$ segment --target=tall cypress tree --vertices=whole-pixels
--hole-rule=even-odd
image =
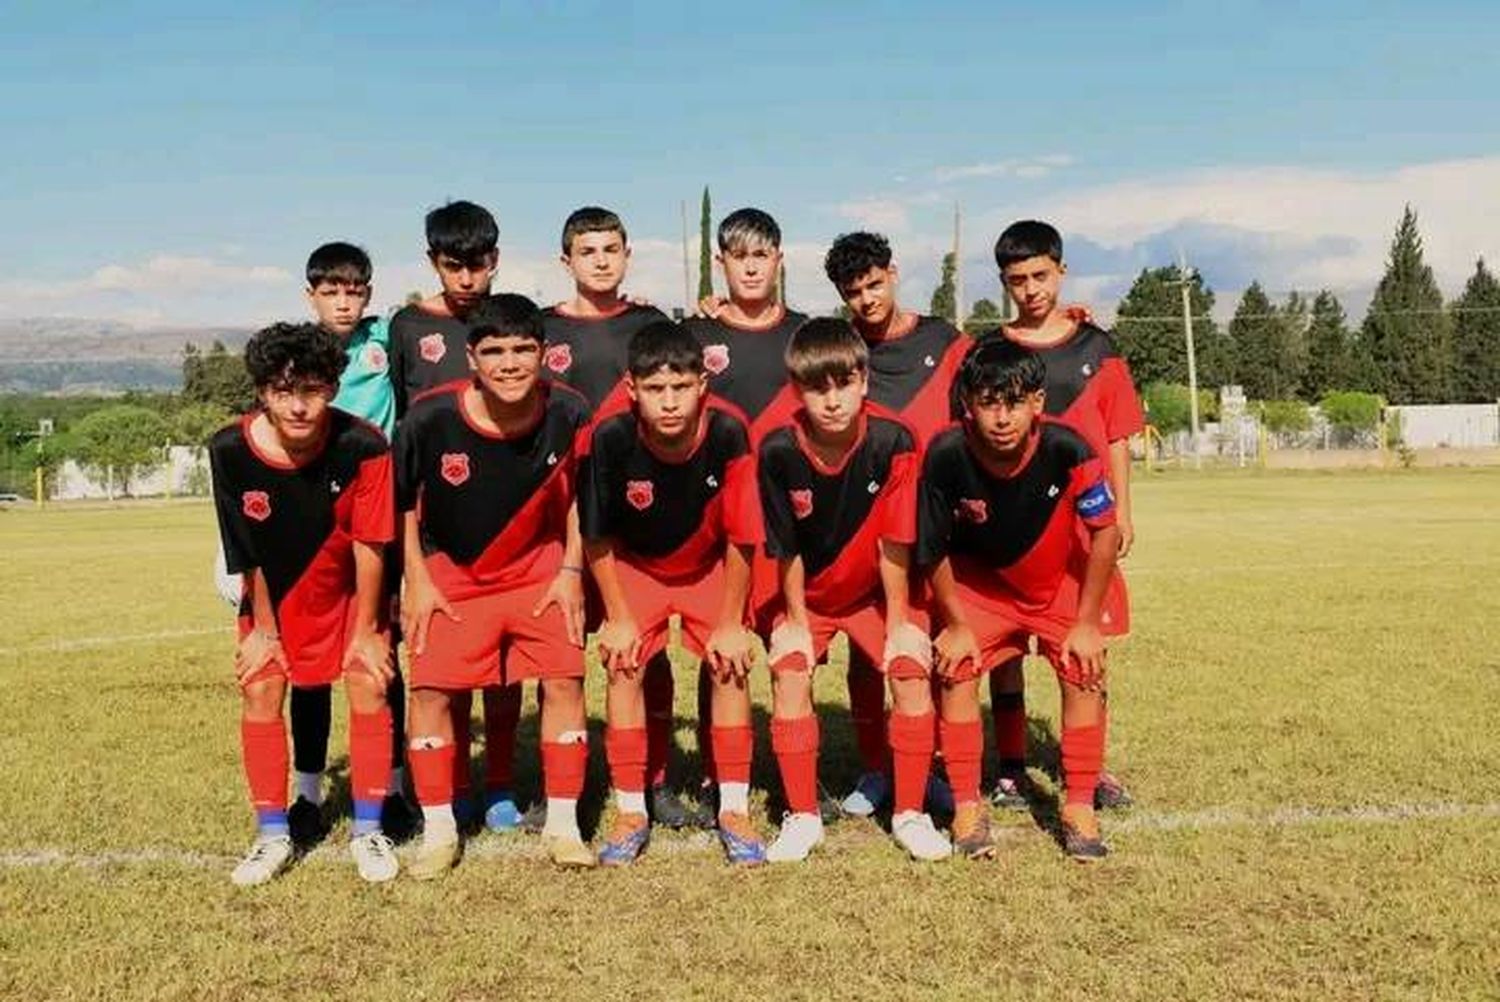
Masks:
[[[956,300],[956,256],[952,251],[943,255],[940,281],[931,296],[930,311],[932,315],[952,321],[956,326],[959,322],[957,316],[958,310]]]
[[[1454,399],[1461,402],[1493,403],[1500,398],[1500,284],[1481,258],[1460,297],[1452,303],[1454,360],[1453,377]]]
[[[1182,321],[1178,269],[1173,267],[1143,270],[1118,306],[1115,339],[1139,386],[1154,382],[1187,384],[1186,348]],[[1219,386],[1232,376],[1232,362],[1227,341],[1211,317],[1215,296],[1203,283],[1201,276],[1194,274],[1190,288],[1190,307],[1193,317],[1194,338],[1200,387]]]
[[[1378,286],[1361,329],[1362,339],[1375,369],[1378,386],[1389,402],[1398,404],[1443,402],[1447,395],[1449,320],[1443,309],[1443,298],[1429,266],[1425,265],[1416,214],[1408,204],[1396,231],[1384,276]]]
[[[698,295],[700,300],[713,295],[711,224],[711,200],[708,186],[705,186],[702,193],[700,223],[700,269]]]
[[[1237,305],[1234,316],[1229,325],[1229,333],[1234,349],[1236,373],[1250,399],[1281,399],[1277,391],[1278,377],[1278,335],[1276,329],[1280,320],[1260,284],[1257,280],[1246,289]]]
[[[1311,305],[1311,317],[1306,336],[1307,348],[1307,362],[1302,381],[1302,398],[1311,402],[1319,401],[1329,390],[1355,389],[1351,341],[1344,311],[1338,299],[1331,291],[1324,289],[1315,296]]]

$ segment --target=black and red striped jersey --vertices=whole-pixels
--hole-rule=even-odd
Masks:
[[[1052,601],[1066,573],[1081,578],[1088,557],[1088,529],[1115,524],[1115,503],[1104,465],[1082,435],[1054,419],[1042,418],[1036,426],[1025,462],[1008,476],[997,476],[981,466],[961,425],[943,431],[929,444],[922,469],[916,563],[928,567],[950,556],[955,574],[969,586],[1003,595],[1024,609],[1043,609]]]
[[[889,336],[876,340],[866,339],[870,354],[869,373],[869,398],[900,416],[917,435],[919,443],[924,444],[959,416],[954,389],[956,374],[973,341],[947,321],[937,317],[909,315],[910,319]]]
[[[875,403],[865,402],[858,439],[837,467],[827,466],[815,456],[807,440],[806,412],[800,410],[761,437],[758,452],[758,479],[768,555],[781,560],[802,557],[808,608],[821,614],[835,615],[866,601],[880,590],[879,540],[911,544],[916,539],[916,480],[920,458],[915,434],[896,415]]]
[[[600,317],[580,317],[569,314],[564,305],[551,306],[543,313],[546,344],[542,366],[551,379],[567,384],[582,394],[595,413],[612,393],[621,393],[620,384],[628,368],[628,348],[632,335],[650,323],[667,320],[666,316],[657,308],[626,303],[618,312]]]
[[[752,329],[739,326],[724,320],[699,317],[684,320],[684,326],[702,343],[704,362],[711,391],[740,409],[753,427],[788,380],[784,357],[785,349],[792,335],[808,318],[803,314],[784,309],[781,318],[769,327]]]
[[[1143,428],[1143,415],[1140,401],[1127,364],[1118,351],[1109,333],[1090,323],[1082,323],[1071,336],[1056,344],[1040,347],[1028,344],[1042,359],[1046,372],[1045,413],[1062,421],[1078,431],[1100,457],[1107,457],[1109,443],[1139,433]]]
[[[341,637],[348,603],[355,591],[353,543],[382,545],[394,539],[392,460],[389,446],[378,428],[345,412],[330,408],[331,424],[324,447],[315,458],[295,465],[267,457],[256,447],[249,430],[257,413],[248,414],[215,433],[209,448],[215,506],[228,571],[244,574],[258,568],[263,573],[288,651],[326,636]]]
[[[573,498],[573,475],[588,419],[588,405],[576,391],[544,380],[540,382],[537,421],[523,433],[505,436],[479,428],[462,403],[468,381],[455,382],[418,398],[397,430],[395,453],[396,502],[399,512],[417,511],[421,545],[436,584],[450,599],[532,581],[557,570],[535,566],[536,554],[547,544],[565,541],[567,513]]]
[[[416,303],[404,307],[392,316],[389,325],[389,368],[394,390],[397,421],[401,420],[419,395],[436,387],[470,375],[466,352],[469,324],[463,319],[433,313]]]
[[[578,495],[581,531],[586,540],[613,539],[616,556],[665,581],[694,579],[722,560],[727,543],[755,546],[763,539],[748,425],[735,407],[710,396],[706,401],[692,454],[676,462],[658,456],[644,437],[634,409],[604,419],[593,429],[591,445],[580,464]]]

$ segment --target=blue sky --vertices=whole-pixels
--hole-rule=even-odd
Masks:
[[[34,4],[0,14],[0,220],[0,315],[80,315],[175,323],[256,323],[300,310],[298,272],[309,248],[326,239],[356,239],[375,256],[380,301],[432,284],[422,272],[421,214],[450,197],[470,197],[493,208],[502,225],[502,286],[553,298],[565,291],[554,243],[563,215],[581,203],[604,203],[624,213],[637,246],[633,287],[668,306],[681,299],[679,203],[686,198],[695,229],[700,187],[710,184],[717,212],[752,203],[775,212],[786,230],[792,299],[820,309],[833,301],[817,263],[834,234],[864,225],[889,230],[904,268],[907,300],[924,305],[950,232],[953,202],[964,205],[966,298],[999,294],[985,250],[1008,219],[1039,214],[1062,222],[1070,243],[1076,294],[1108,311],[1134,271],[1185,250],[1227,296],[1259,276],[1275,291],[1331,285],[1356,301],[1373,283],[1403,201],[1417,205],[1440,281],[1454,293],[1477,255],[1500,251],[1488,220],[1500,219],[1500,28],[1482,3],[1329,3],[950,5],[764,3],[704,13],[689,5],[403,5],[137,5],[130,11]]]

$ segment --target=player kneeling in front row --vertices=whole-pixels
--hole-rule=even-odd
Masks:
[[[1062,695],[1061,765],[1066,794],[1062,817],[1064,851],[1077,860],[1095,860],[1107,854],[1092,805],[1105,742],[1105,637],[1125,634],[1128,624],[1122,584],[1115,570],[1120,535],[1107,470],[1081,435],[1043,416],[1045,371],[1033,350],[996,337],[975,347],[958,374],[964,421],[932,439],[923,466],[917,559],[930,573],[933,617],[943,626],[935,641],[935,663],[942,681],[940,742],[956,801],[953,834],[957,850],[974,857],[991,854],[988,808],[978,792],[983,745],[978,688],[983,669],[1025,653],[1032,636],[1057,673]]]
[[[915,539],[918,448],[912,431],[892,413],[866,400],[869,349],[846,321],[817,318],[799,328],[786,349],[786,365],[801,404],[785,422],[767,431],[759,446],[758,476],[768,553],[778,561],[779,593],[762,607],[762,625],[770,629],[769,661],[773,675],[772,738],[788,808],[780,833],[766,853],[772,862],[803,860],[823,838],[816,773],[820,734],[812,697],[812,671],[836,631],[845,631],[851,644],[887,676],[894,707],[887,724],[894,772],[892,835],[916,859],[947,858],[952,847],[922,808],[934,747],[934,715],[930,685],[931,649],[922,618],[909,605],[910,548]]]
[[[396,877],[398,865],[392,844],[380,830],[380,813],[390,773],[392,722],[384,691],[393,674],[389,637],[381,616],[384,545],[393,538],[390,450],[378,428],[329,406],[345,364],[345,349],[333,335],[312,325],[278,324],[259,332],[246,346],[245,359],[261,407],[215,434],[210,450],[216,508],[228,570],[245,576],[236,664],[243,702],[241,735],[244,764],[260,831],[254,846],[231,876],[242,887],[268,882],[290,863],[293,852],[287,816],[288,746],[283,707],[287,687],[325,686],[343,676],[350,706],[350,775],[355,812],[351,848],[362,878],[374,882]]]
[[[629,342],[626,384],[631,410],[601,420],[594,430],[579,485],[580,520],[590,568],[604,604],[606,619],[599,633],[599,654],[608,674],[606,750],[619,814],[598,855],[602,864],[627,865],[640,854],[649,837],[646,797],[648,742],[645,691],[646,666],[666,648],[670,615],[680,614],[683,647],[705,660],[711,681],[712,721],[709,736],[719,794],[718,831],[729,861],[745,866],[765,862],[765,847],[750,821],[748,799],[753,743],[748,677],[754,651],[746,622],[751,556],[761,537],[748,424],[736,408],[708,394],[702,346],[689,331],[663,319],[638,331]]]
[[[424,835],[410,873],[421,880],[442,875],[459,857],[459,835],[453,809],[455,773],[469,764],[456,759],[450,704],[455,693],[537,679],[542,688],[541,753],[548,813],[542,840],[558,865],[591,866],[595,859],[578,832],[577,801],[583,789],[587,757],[584,696],[582,553],[572,489],[577,446],[588,417],[585,402],[573,391],[538,378],[543,346],[541,311],[527,298],[509,294],[492,297],[474,310],[466,348],[472,378],[437,387],[416,399],[396,432],[397,505],[401,513],[404,561],[403,629],[412,653],[409,684],[412,696],[408,760],[424,818]]]

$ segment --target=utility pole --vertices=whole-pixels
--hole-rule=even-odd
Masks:
[[[1201,468],[1201,454],[1199,446],[1200,423],[1197,391],[1197,379],[1190,292],[1192,281],[1192,273],[1188,270],[1185,253],[1180,252],[1179,261],[1179,285],[1181,292],[1182,311],[1186,345],[1190,412],[1193,458],[1195,468]]]
[[[961,247],[961,211],[959,203],[955,201],[954,214],[954,227],[953,250],[955,266],[954,275],[955,315],[953,319],[955,327],[962,328],[964,295]]]

